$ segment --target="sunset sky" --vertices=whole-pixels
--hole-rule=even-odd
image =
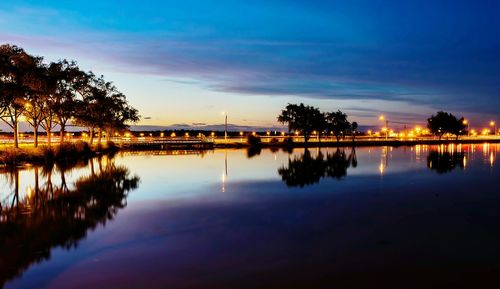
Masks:
[[[427,117],[439,110],[446,110],[471,119],[473,123],[483,126],[500,115],[500,18],[500,4],[496,1],[308,1],[304,0],[286,1],[273,0],[235,1],[126,1],[0,1],[0,42],[15,44],[24,48],[30,53],[45,56],[48,61],[64,58],[77,60],[82,68],[103,75],[126,94],[131,104],[136,107],[144,118],[140,125],[220,124],[224,121],[220,111],[228,111],[229,122],[237,125],[267,127],[279,126],[275,118],[286,104],[303,102],[326,111],[341,109],[350,115],[350,119],[364,125],[379,125],[379,114],[385,114],[389,120],[411,124],[423,124]]]

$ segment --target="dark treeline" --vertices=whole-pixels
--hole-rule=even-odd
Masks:
[[[12,169],[6,172],[11,182],[11,200],[0,204],[0,288],[34,264],[50,259],[52,248],[59,247],[69,249],[78,246],[80,240],[84,238],[89,230],[93,230],[100,225],[104,225],[115,217],[118,211],[126,206],[126,199],[129,192],[137,188],[139,181],[138,176],[130,176],[127,168],[115,165],[111,160],[104,162],[101,157],[95,162],[91,160],[81,160],[73,162],[62,162],[34,168],[35,183],[31,193],[23,197],[20,193],[20,170]],[[73,189],[69,187],[66,180],[66,174],[75,168],[90,167],[90,174],[76,179]],[[57,178],[52,175],[56,173]]]
[[[354,146],[348,155],[344,149],[338,149],[332,153],[323,154],[320,150],[315,158],[307,148],[302,155],[288,160],[288,165],[279,168],[278,173],[287,186],[292,187],[303,187],[317,183],[323,178],[334,178],[338,180],[344,178],[347,174],[347,169],[350,167],[357,167],[358,163]]]
[[[320,141],[322,135],[326,135],[331,134],[335,136],[338,142],[347,135],[351,135],[354,142],[358,129],[358,122],[348,122],[348,115],[339,110],[335,112],[321,112],[318,108],[311,106],[307,106],[302,103],[300,104],[288,104],[278,117],[277,120],[283,124],[287,124],[290,133],[302,134],[306,143],[314,134]],[[467,135],[467,121],[463,117],[458,118],[452,114],[443,111],[439,111],[434,115],[427,119],[427,126],[430,133],[436,136],[440,139],[447,134],[456,136],[457,140],[460,135]],[[388,127],[384,127],[388,131]]]
[[[321,112],[318,108],[311,106],[307,106],[302,103],[300,104],[288,104],[278,117],[279,122],[288,125],[289,132],[301,133],[304,137],[305,143],[314,133],[320,140],[321,135],[330,133],[336,136],[337,142],[348,134],[352,134],[354,138],[358,128],[357,122],[349,122],[346,114],[339,110],[335,112]]]
[[[427,167],[430,169],[435,171],[440,174],[447,173],[452,171],[456,168],[465,168],[465,161],[466,157],[463,152],[447,152],[431,151],[427,157]]]
[[[128,128],[127,123],[139,121],[138,111],[129,105],[124,94],[119,91],[112,83],[105,80],[103,76],[97,76],[91,71],[85,72],[80,69],[75,61],[61,60],[57,62],[45,63],[42,57],[30,55],[23,49],[14,45],[6,44],[0,46],[0,119],[14,131],[14,146],[18,148],[18,129],[19,123],[23,117],[32,126],[34,134],[34,146],[38,147],[38,136],[41,128],[46,134],[50,146],[52,131],[59,126],[60,142],[64,142],[66,127],[71,124],[87,128],[90,136],[90,143],[93,143],[94,133],[98,134],[99,142],[104,132],[108,136],[115,132]]]
[[[467,127],[464,117],[458,118],[452,114],[443,111],[439,111],[436,115],[431,116],[427,121],[427,126],[432,134],[436,135],[441,139],[444,134],[450,134],[455,135],[458,140],[459,135],[464,135],[468,133],[467,131]]]

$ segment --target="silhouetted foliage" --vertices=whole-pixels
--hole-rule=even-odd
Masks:
[[[0,206],[0,287],[4,286],[7,281],[19,275],[33,264],[41,262],[50,258],[52,248],[59,247],[68,249],[78,246],[79,241],[86,237],[88,231],[93,230],[99,225],[104,225],[115,217],[118,211],[126,206],[126,199],[129,192],[138,186],[139,178],[130,176],[126,168],[109,163],[98,172],[78,179],[75,183],[74,189],[68,189],[64,177],[65,172],[83,163],[77,162],[57,166],[61,176],[61,185],[56,185],[52,179],[53,166],[35,167],[35,185],[33,194],[19,200],[18,182],[19,174],[17,168],[11,172],[14,185],[14,197],[18,199],[9,206]],[[44,178],[44,182],[38,181],[40,177]]]
[[[457,119],[453,114],[442,111],[438,111],[437,114],[432,116],[427,120],[428,122],[427,126],[433,135],[438,136],[440,140],[444,134],[449,133],[455,135],[458,140],[459,135],[463,135],[467,133],[466,129],[466,125],[464,123],[464,118]]]
[[[324,114],[317,108],[310,106],[305,106],[302,102],[300,105],[292,104],[288,104],[278,117],[278,121],[284,124],[288,124],[289,132],[301,132],[304,137],[304,141],[307,142],[311,135],[313,131],[317,131],[319,135],[326,127],[326,123]]]
[[[348,133],[351,131],[352,127],[348,120],[347,119],[347,115],[339,110],[337,112],[333,112],[329,113],[326,114],[327,126],[329,131],[333,132],[338,142],[340,141],[340,138],[342,138]]]
[[[455,152],[453,153],[449,152],[445,152],[431,151],[427,157],[427,164],[428,168],[435,171],[440,174],[441,174],[453,171],[456,167],[464,168],[465,166],[464,164],[465,154],[461,152]]]
[[[296,186],[301,187],[318,183],[323,178],[334,178],[339,180],[347,175],[347,170],[350,166],[355,167],[357,166],[357,162],[354,147],[348,157],[343,149],[338,149],[333,153],[324,154],[319,152],[317,156],[313,157],[307,148],[302,155],[288,160],[288,165],[279,168],[278,173],[287,186],[292,187]]]
[[[260,146],[261,144],[261,140],[260,136],[251,134],[248,134],[247,137],[247,142],[250,146],[254,147],[256,146]]]
[[[352,122],[351,125],[351,132],[353,139],[353,141],[355,141],[356,135],[358,131],[358,123],[356,122]]]
[[[21,48],[14,45],[7,45],[0,45],[0,119],[10,127],[14,132],[14,147],[18,148],[18,135],[17,137],[18,124],[24,111],[27,97],[32,94],[34,88],[36,73],[35,69],[40,58],[34,57],[28,54]]]
[[[6,123],[14,132],[14,147],[18,148],[18,126],[21,116],[25,116],[27,122],[32,126],[34,133],[34,147],[38,146],[38,131],[41,126],[47,134],[49,146],[51,142],[51,132],[57,124],[60,128],[61,145],[64,141],[66,126],[71,122],[90,128],[92,141],[94,129],[98,130],[100,139],[103,131],[106,131],[108,136],[116,131],[121,131],[128,128],[128,124],[139,120],[138,111],[129,105],[124,94],[118,91],[116,87],[110,82],[105,81],[102,76],[98,78],[91,72],[82,72],[74,61],[61,60],[47,65],[43,63],[43,58],[30,55],[21,48],[13,45],[0,45],[0,119]]]
[[[259,145],[255,146],[252,146],[248,148],[247,149],[247,158],[252,158],[252,157],[260,155],[262,150],[261,146],[257,146]]]

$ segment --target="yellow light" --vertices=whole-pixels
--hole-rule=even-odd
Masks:
[[[189,137],[189,133],[186,132],[185,135],[185,137]]]
[[[463,122],[464,125],[467,125],[468,124],[468,120],[466,119],[464,119]]]
[[[164,133],[162,131],[160,134],[160,137],[164,138],[162,137],[164,137]]]
[[[298,137],[299,133],[298,131],[297,131],[295,131],[295,135],[297,135]]]
[[[33,189],[30,187],[27,188],[27,193],[26,194],[28,198],[32,198],[31,197],[33,193]]]
[[[270,134],[269,130],[268,132],[267,130],[266,135],[269,136]]]
[[[495,124],[495,122],[494,121],[490,121],[490,126],[494,126]]]
[[[239,136],[243,136],[243,132],[238,133],[241,135]]]
[[[140,133],[140,136],[143,137],[144,135],[144,133]]]
[[[281,132],[281,135],[284,136],[285,136],[285,132]]]
[[[253,133],[251,134],[255,136],[256,134],[256,132],[251,132]]]
[[[385,128],[382,128],[382,131],[385,132],[387,131],[387,128],[383,127]]]
[[[215,136],[215,132],[212,132],[211,135],[213,138]]]
[[[385,120],[385,116],[383,115],[382,114],[379,118],[379,120]]]
[[[171,137],[176,137],[176,133],[174,132],[172,132],[171,135]]]
[[[381,162],[379,167],[379,171],[381,175],[383,175],[385,170],[385,167],[383,163]]]
[[[371,135],[372,133],[372,131],[370,130],[368,130],[368,134]]]

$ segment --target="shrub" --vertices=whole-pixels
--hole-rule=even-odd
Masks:
[[[247,143],[252,146],[257,146],[261,144],[261,140],[260,136],[251,134],[250,133],[247,137]]]

